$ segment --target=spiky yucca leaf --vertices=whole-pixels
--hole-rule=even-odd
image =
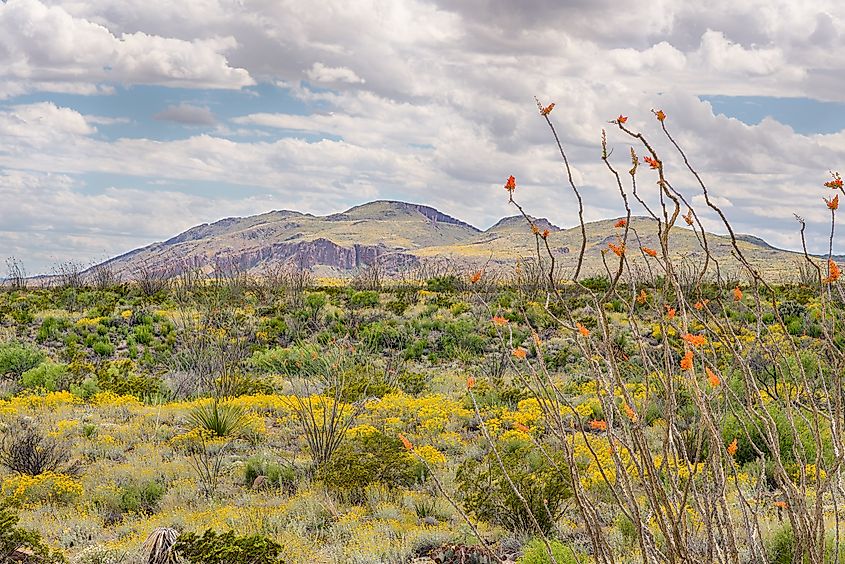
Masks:
[[[158,527],[148,537],[142,546],[145,551],[149,551],[148,564],[174,564],[179,561],[173,548],[179,535],[178,531],[174,529],[166,527]]]
[[[243,429],[246,423],[246,412],[240,406],[221,404],[215,399],[203,403],[192,409],[189,415],[189,420],[198,428],[209,431],[216,437],[223,438],[232,438],[237,436]]]

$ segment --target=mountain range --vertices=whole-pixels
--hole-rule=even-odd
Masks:
[[[220,269],[255,274],[277,266],[292,264],[306,268],[321,276],[346,276],[377,261],[387,273],[418,265],[428,260],[446,260],[456,267],[512,267],[520,259],[536,256],[536,240],[528,223],[520,216],[506,217],[488,229],[482,230],[426,205],[380,200],[354,207],[344,212],[321,216],[291,211],[274,211],[254,216],[230,218],[194,227],[166,241],[154,243],[104,262],[126,280],[137,277],[140,272],[177,273],[186,269],[199,269],[207,273]],[[756,236],[740,236],[739,246],[749,262],[766,274],[775,276],[794,275],[803,255],[773,247]],[[618,220],[611,219],[586,223],[587,243],[584,266],[584,275],[605,272],[603,257],[612,266],[615,256],[607,252],[609,243],[618,244],[622,229],[614,227]],[[531,218],[541,232],[548,229],[549,244],[564,272],[575,267],[581,242],[581,227],[561,229],[545,219]],[[671,231],[670,244],[676,259],[701,262],[704,256],[695,233],[687,228],[676,227]],[[656,222],[646,217],[632,217],[630,223],[628,248],[643,246],[659,249]],[[739,266],[728,237],[708,234],[709,246],[724,272],[737,271]],[[640,252],[628,254],[632,264],[646,267]]]

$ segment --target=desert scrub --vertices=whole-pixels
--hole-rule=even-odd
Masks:
[[[545,544],[541,539],[532,539],[523,546],[523,555],[517,560],[517,564],[551,564],[552,562]],[[578,564],[586,561],[585,555],[578,554],[570,548],[555,540],[549,542],[554,560],[558,564]]]
[[[231,530],[221,534],[209,528],[201,536],[194,533],[183,533],[177,538],[174,548],[176,553],[190,562],[196,564],[275,564],[281,562],[282,546],[269,538],[258,534],[240,536]]]
[[[553,531],[563,511],[565,501],[571,496],[571,488],[560,469],[565,467],[565,461],[547,447],[547,452],[554,462],[550,461],[542,451],[523,435],[512,433],[504,436],[496,445],[502,464],[492,451],[477,459],[466,459],[457,470],[456,481],[465,506],[483,520],[498,524],[511,531],[519,533],[535,532],[534,518],[544,534]],[[513,490],[511,480],[527,503],[528,509]]]
[[[296,487],[297,473],[295,468],[288,464],[281,464],[267,454],[252,455],[246,462],[244,468],[244,485],[248,487],[252,487],[257,484],[256,480],[259,476],[263,477],[263,482],[262,487],[271,487],[283,490],[290,493],[294,491]]]
[[[22,376],[23,373],[37,366],[46,359],[46,354],[36,347],[22,343],[16,342],[11,342],[7,343],[0,343],[0,376],[5,375],[10,375],[16,378]]]
[[[0,562],[6,563],[16,561],[14,557],[19,555],[18,551],[22,550],[30,552],[44,564],[59,564],[67,562],[61,552],[50,549],[43,541],[39,533],[18,527],[19,517],[8,507],[0,504]]]
[[[76,478],[68,475],[48,471],[37,475],[21,475],[8,478],[2,482],[2,493],[10,499],[14,504],[22,506],[43,503],[47,503],[61,505],[70,503],[78,499],[83,493],[83,487]]]
[[[366,486],[373,484],[380,484],[388,486],[410,486],[424,477],[424,468],[412,456],[407,453],[400,439],[394,436],[389,436],[370,426],[360,426],[347,430],[346,438],[327,463],[320,468],[318,476],[327,486],[344,491],[357,500]]]

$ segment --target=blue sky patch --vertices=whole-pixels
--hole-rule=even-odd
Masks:
[[[735,118],[749,125],[757,125],[767,116],[789,126],[796,132],[802,134],[826,134],[835,133],[845,129],[845,103],[820,101],[809,98],[790,98],[759,96],[732,96],[715,95],[711,96],[698,96],[701,100],[709,102],[712,106],[715,113]]]

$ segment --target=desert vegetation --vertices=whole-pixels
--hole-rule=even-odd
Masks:
[[[586,234],[574,269],[561,269],[550,232],[540,229],[519,202],[518,170],[506,180],[500,197],[510,199],[534,238],[535,252],[512,271],[450,270],[386,277],[374,265],[350,281],[318,279],[295,267],[255,277],[240,274],[210,278],[188,271],[172,278],[145,272],[139,282],[121,282],[104,270],[88,281],[72,267],[61,268],[62,283],[49,288],[27,284],[21,262],[9,259],[9,283],[0,296],[0,489],[0,558],[78,562],[453,562],[840,562],[843,558],[843,344],[840,269],[830,257],[806,257],[792,279],[767,280],[743,256],[727,218],[710,197],[705,181],[670,133],[667,116],[660,109],[647,116],[660,124],[665,138],[649,141],[621,114],[601,136],[601,157],[627,211],[608,235],[603,276],[581,273]],[[722,221],[741,269],[725,269],[709,251],[702,215]],[[704,255],[698,263],[678,261],[672,251],[672,232],[692,230]],[[834,173],[817,196],[831,216],[831,253],[842,179]],[[645,214],[658,226],[659,247],[643,246],[630,222],[632,214]],[[583,200],[569,168],[565,147],[558,144],[566,187],[578,197],[583,233]],[[606,149],[610,135],[631,145],[624,159]],[[683,167],[684,192],[664,167],[664,158]],[[538,106],[556,141],[551,106]],[[704,210],[691,208],[692,195],[703,196]]]

